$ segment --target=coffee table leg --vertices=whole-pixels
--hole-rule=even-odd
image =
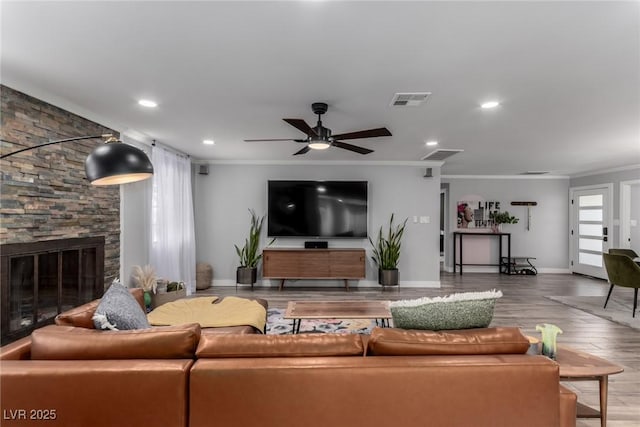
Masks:
[[[607,414],[608,392],[608,377],[609,376],[605,375],[600,377],[599,381],[600,401],[600,409],[601,427],[606,427]]]

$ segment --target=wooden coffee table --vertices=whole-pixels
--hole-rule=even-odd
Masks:
[[[606,427],[608,390],[608,376],[623,372],[623,367],[598,357],[563,345],[559,345],[556,360],[560,367],[560,381],[599,381],[600,411],[596,410],[578,402],[577,407],[577,418],[600,418],[602,427]]]
[[[389,320],[392,317],[389,308],[389,301],[289,301],[285,312],[284,319],[293,319],[293,324],[292,333],[298,333],[302,319],[375,319],[377,324],[379,319],[382,327],[389,327]]]

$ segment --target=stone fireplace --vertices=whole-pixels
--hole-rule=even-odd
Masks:
[[[91,186],[85,178],[84,160],[98,142],[89,140],[49,146],[25,152],[0,161],[1,176],[0,199],[0,241],[4,263],[4,250],[15,244],[46,244],[50,241],[97,238],[102,240],[101,256],[91,257],[89,248],[67,250],[63,249],[14,260],[13,271],[39,269],[33,279],[20,279],[21,287],[30,288],[36,279],[48,284],[40,290],[42,283],[35,289],[51,296],[58,291],[60,299],[55,302],[48,295],[30,319],[39,325],[39,317],[44,314],[43,307],[67,307],[72,299],[65,297],[69,286],[66,279],[56,285],[48,278],[67,270],[65,266],[78,256],[81,264],[91,259],[101,264],[95,266],[95,273],[102,277],[91,278],[90,290],[81,290],[81,297],[76,302],[83,301],[85,296],[102,294],[102,289],[94,291],[92,287],[109,283],[119,275],[120,261],[120,190],[118,186],[101,187]],[[0,134],[2,154],[57,139],[119,132],[0,84],[1,115]],[[10,321],[3,317],[1,336],[5,337],[5,327],[13,327]],[[3,299],[2,312],[6,313],[9,303]],[[26,324],[28,315],[24,319],[13,321]],[[20,310],[28,310],[26,302]],[[3,298],[6,293],[3,280]],[[14,296],[20,290],[12,289]]]

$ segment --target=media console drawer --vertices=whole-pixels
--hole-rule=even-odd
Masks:
[[[263,250],[263,278],[281,279],[280,290],[282,290],[285,279],[344,279],[347,291],[349,279],[365,279],[365,260],[366,254],[364,249],[348,249],[344,248],[330,249],[296,249],[272,248]]]

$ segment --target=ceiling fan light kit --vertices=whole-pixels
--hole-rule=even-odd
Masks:
[[[245,139],[245,142],[291,141],[308,144],[304,147],[292,155],[299,155],[306,154],[310,149],[319,150],[324,150],[332,146],[365,155],[374,151],[372,150],[343,142],[340,140],[392,136],[391,132],[385,128],[379,128],[334,135],[332,135],[331,129],[324,127],[321,120],[321,115],[326,113],[328,109],[327,103],[317,102],[312,104],[312,110],[318,117],[317,125],[313,128],[306,123],[304,119],[292,119],[286,118],[282,120],[306,134],[306,139]]]

